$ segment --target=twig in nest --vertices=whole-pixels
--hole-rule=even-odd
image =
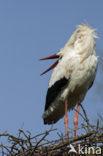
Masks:
[[[90,125],[89,120],[87,116],[86,112],[82,104],[80,104],[81,107],[85,116],[85,118],[87,123],[88,133],[90,130]]]

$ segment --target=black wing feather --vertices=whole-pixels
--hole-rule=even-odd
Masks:
[[[45,112],[51,104],[55,99],[64,86],[68,83],[68,79],[66,79],[65,77],[61,79],[54,83],[54,85],[53,85],[49,88],[48,89],[46,97]]]

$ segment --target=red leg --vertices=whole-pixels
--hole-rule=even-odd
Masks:
[[[68,101],[66,99],[65,104],[65,115],[64,119],[65,129],[65,138],[67,142],[68,134],[68,130],[67,132],[68,128],[68,113],[67,115],[68,107]]]
[[[80,107],[80,102],[77,107],[77,108],[74,119],[75,132],[75,137],[77,137],[77,131],[78,119],[78,115]]]

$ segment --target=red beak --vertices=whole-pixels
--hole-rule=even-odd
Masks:
[[[52,69],[58,64],[58,59],[55,63],[42,73],[40,74],[42,75],[46,73]],[[40,59],[41,60],[54,59],[59,58],[59,56],[55,54],[54,55]]]
[[[40,59],[40,60],[44,60],[51,59],[59,58],[59,56],[55,54],[54,55]]]

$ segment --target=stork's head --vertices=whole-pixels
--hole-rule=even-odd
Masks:
[[[44,74],[55,67],[58,63],[60,58],[62,58],[65,54],[66,53],[67,53],[72,50],[72,51],[75,50],[79,53],[80,53],[87,50],[90,51],[89,49],[92,49],[91,52],[94,51],[95,43],[95,41],[93,40],[98,39],[98,36],[96,34],[96,30],[91,28],[88,24],[82,24],[78,26],[77,27],[77,28],[72,35],[69,40],[64,47],[64,48],[61,49],[59,53],[58,51],[58,53],[48,57],[46,57],[42,59],[39,60],[54,59],[58,58],[58,59],[54,64],[41,74],[42,75]]]
[[[96,33],[96,30],[91,28],[88,24],[82,24],[78,26],[77,27],[77,28],[74,32],[65,46],[66,47],[72,47],[73,49],[74,45],[76,48],[76,43],[78,46],[78,43],[81,44],[82,48],[84,44],[84,47],[89,46],[89,43],[90,45],[92,41],[94,46],[95,44],[94,40],[97,39],[98,39],[98,37]]]

